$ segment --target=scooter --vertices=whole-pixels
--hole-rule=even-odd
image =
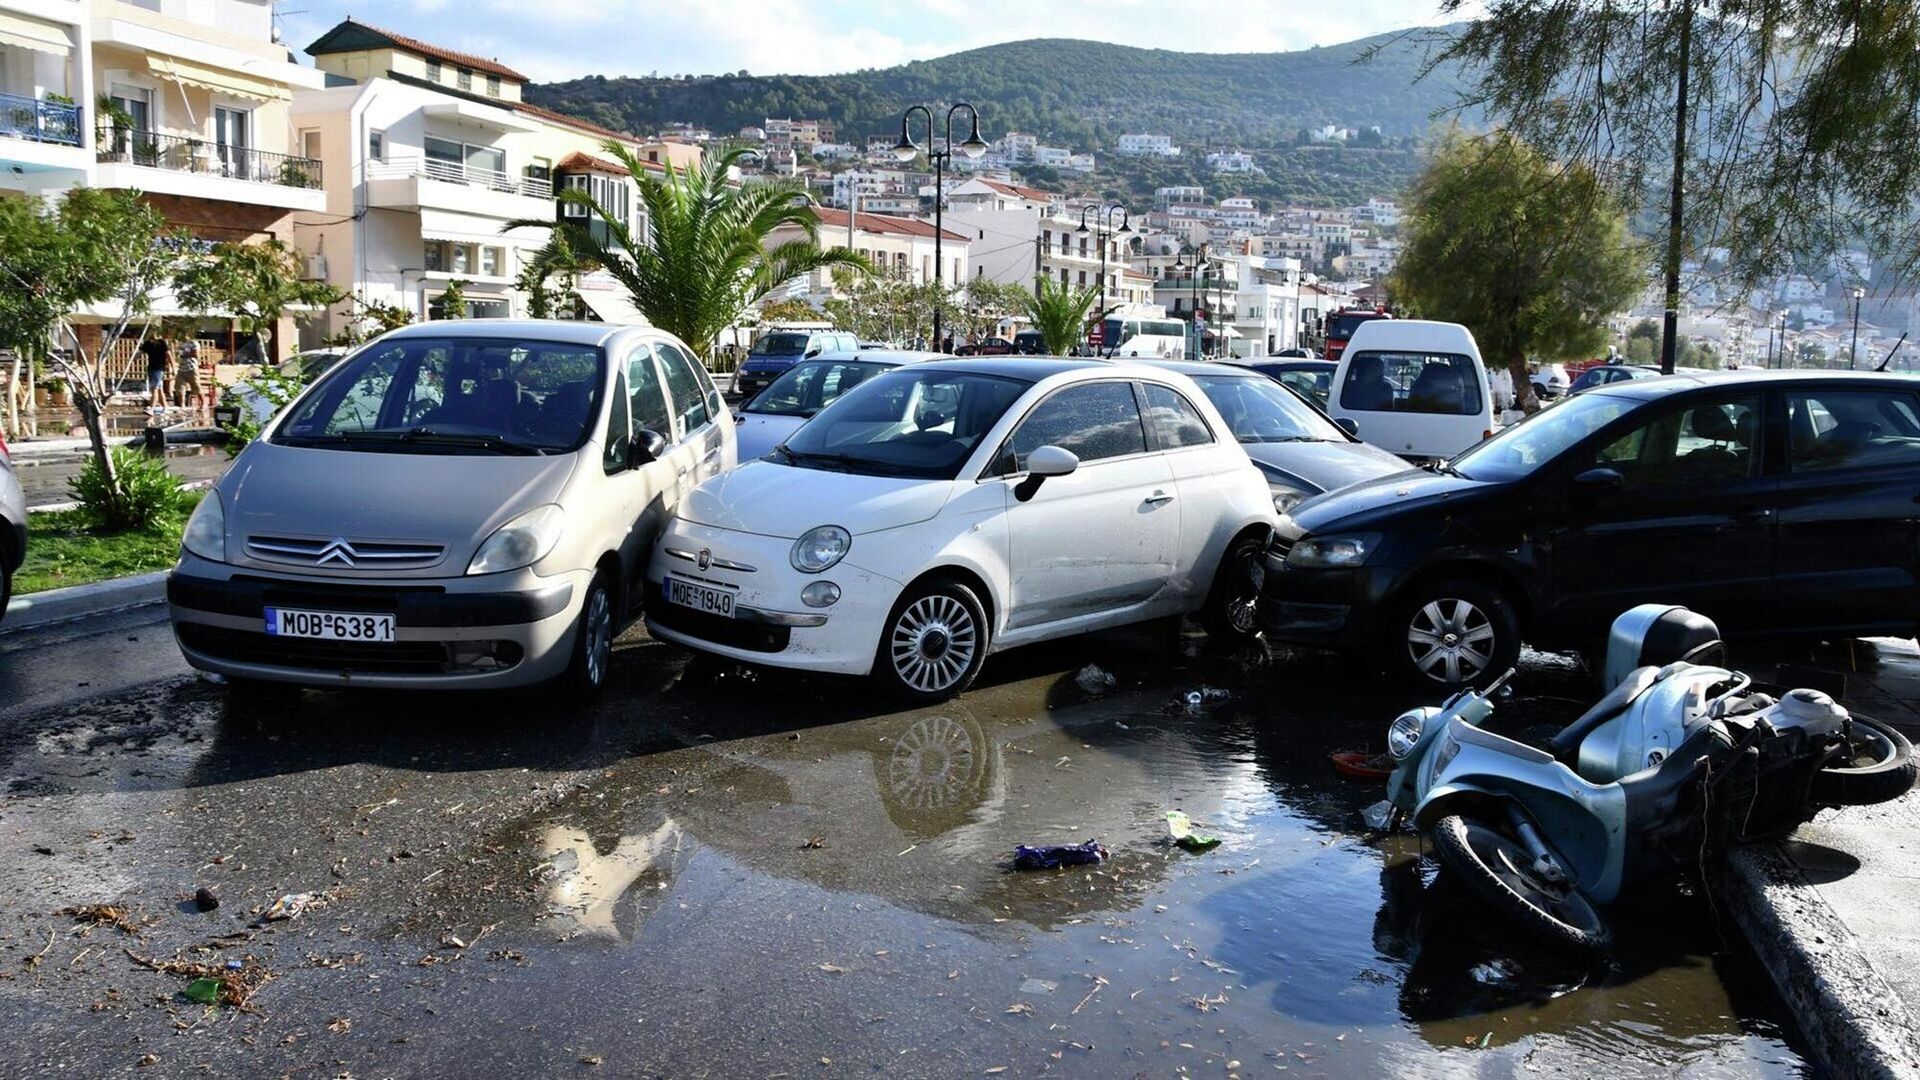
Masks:
[[[1614,902],[1630,884],[1725,844],[1789,831],[1825,805],[1898,797],[1913,783],[1913,750],[1896,731],[1853,716],[1816,691],[1791,691],[1780,701],[1752,692],[1749,679],[1714,663],[1725,653],[1713,623],[1683,608],[1646,604],[1617,619],[1609,643],[1607,696],[1552,740],[1550,753],[1481,729],[1511,671],[1483,691],[1460,693],[1441,705],[1401,713],[1389,728],[1388,747],[1394,762],[1386,801],[1368,810],[1369,825],[1389,829],[1408,817],[1432,842],[1438,859],[1485,901],[1541,937],[1581,950],[1601,950],[1611,936],[1597,906]]]

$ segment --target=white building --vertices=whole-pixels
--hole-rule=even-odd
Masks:
[[[996,211],[1019,210],[1030,212],[1049,212],[1064,205],[1064,197],[1046,191],[1008,182],[976,177],[950,187],[947,192],[946,207],[949,213],[956,211]]]
[[[1032,289],[1041,274],[1072,287],[1099,287],[1101,283],[1101,236],[1092,227],[1081,233],[1079,217],[1033,197],[962,202],[958,188],[948,202],[945,224],[968,237],[973,276]],[[1105,235],[1106,257],[1105,303],[1109,306],[1140,291],[1139,284],[1124,277],[1130,266],[1125,235],[1114,232]]]
[[[1124,156],[1145,156],[1171,158],[1180,156],[1182,152],[1180,147],[1175,144],[1171,136],[1140,133],[1121,134],[1115,151]]]
[[[1017,164],[1034,160],[1038,145],[1037,136],[1029,133],[1017,132],[1008,132],[996,142],[995,147],[1009,164]]]
[[[917,283],[934,280],[935,273],[935,230],[932,223],[912,218],[861,212],[852,216],[846,210],[816,207],[812,210],[819,223],[818,242],[822,250],[852,249],[878,267],[904,274]],[[952,285],[968,279],[970,238],[962,231],[949,227],[940,233],[939,253],[945,282]],[[794,285],[791,294],[817,306],[838,293],[830,268],[813,272]],[[770,249],[803,237],[800,228],[789,226],[771,233],[766,241]]]
[[[1250,174],[1263,172],[1251,154],[1239,151],[1209,153],[1206,158],[1207,165],[1215,174]]]
[[[1074,171],[1084,173],[1091,173],[1097,170],[1096,156],[1091,153],[1075,153],[1070,156],[1067,164],[1068,168]]]
[[[1048,146],[1035,146],[1033,153],[1033,162],[1039,166],[1057,169],[1064,169],[1070,166],[1073,152],[1067,148]]]

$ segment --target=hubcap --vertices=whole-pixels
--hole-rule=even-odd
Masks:
[[[1428,603],[1415,612],[1407,630],[1406,645],[1416,668],[1428,677],[1449,684],[1469,683],[1490,667],[1496,633],[1487,614],[1465,599],[1443,598]]]
[[[589,600],[587,623],[586,673],[590,683],[597,686],[602,682],[610,658],[611,642],[611,620],[610,607],[605,591],[596,589]]]
[[[904,611],[896,622],[890,638],[890,653],[896,673],[909,686],[918,691],[929,693],[943,691],[957,684],[973,664],[977,647],[977,628],[971,614],[964,605],[949,595],[932,595],[918,599]]]
[[[957,803],[975,776],[979,759],[974,740],[965,727],[949,717],[933,717],[918,721],[896,740],[889,759],[888,773],[891,790],[899,802],[912,809],[935,809]]]
[[[1227,595],[1226,614],[1227,623],[1237,634],[1250,635],[1256,631],[1256,602],[1264,583],[1264,571],[1256,554],[1236,563],[1231,569],[1235,586]]]

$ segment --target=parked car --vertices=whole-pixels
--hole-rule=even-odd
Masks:
[[[989,337],[977,342],[961,344],[954,351],[955,356],[996,356],[1013,355],[1016,351],[1014,343],[1009,339],[997,337]]]
[[[1182,374],[1144,366],[1058,358],[977,359],[914,363],[869,379],[814,417],[773,454],[703,484],[683,501],[655,551],[647,626],[659,638],[747,663],[865,677],[909,701],[936,701],[964,691],[993,651],[1157,617],[1199,612],[1220,635],[1251,634],[1255,563],[1275,518],[1269,486],[1202,391]]]
[[[1336,362],[1313,359],[1298,359],[1276,360],[1269,358],[1254,358],[1245,362],[1251,369],[1311,398],[1323,410],[1328,404],[1333,378],[1338,366]]]
[[[887,342],[875,340],[862,340],[858,342],[858,347],[860,351],[879,350],[885,350],[894,349],[893,345]]]
[[[1048,351],[1043,334],[1037,330],[1028,329],[1017,332],[1013,339],[1015,353],[1019,355],[1046,355]]]
[[[27,527],[28,517],[24,494],[13,469],[10,452],[4,441],[0,439],[0,619],[4,619],[6,608],[11,597],[13,577],[24,560],[28,538]]]
[[[1188,376],[1201,388],[1223,419],[1228,430],[1267,477],[1276,513],[1288,513],[1304,499],[1369,479],[1411,469],[1404,459],[1358,440],[1336,424],[1305,395],[1262,374],[1257,367],[1186,361],[1150,362]]]
[[[743,399],[754,395],[771,383],[773,379],[799,361],[829,352],[841,353],[859,351],[860,346],[856,336],[842,331],[777,329],[761,335],[734,373],[731,386],[732,396]]]
[[[1304,359],[1313,357],[1312,351],[1304,347],[1296,346],[1270,354],[1275,358],[1293,359],[1297,358]]]
[[[1571,381],[1566,368],[1559,363],[1541,364],[1529,377],[1537,396],[1544,401],[1556,400],[1570,392]]]
[[[393,331],[328,371],[251,442],[190,517],[167,589],[176,638],[190,665],[234,679],[331,686],[479,688],[561,681],[576,692],[594,692],[606,679],[611,640],[638,613],[653,539],[684,492],[735,463],[733,424],[710,377],[681,341],[651,328],[568,322],[475,320],[431,322]]]
[[[301,353],[280,362],[275,369],[282,375],[292,379],[299,385],[305,386],[347,355],[347,349],[325,349]],[[276,403],[247,382],[243,382],[223,392],[223,404],[236,408],[235,417],[245,413],[257,424],[264,424],[276,411]]]
[[[1495,430],[1493,399],[1481,354],[1470,331],[1460,324],[1419,320],[1381,319],[1359,322],[1340,361],[1332,384],[1338,389],[1328,408],[1332,417],[1354,421],[1356,434],[1367,442],[1415,461],[1447,459],[1477,442]]]
[[[738,409],[734,416],[739,460],[746,461],[764,456],[840,395],[874,375],[906,363],[943,358],[946,354],[897,350],[863,350],[859,352],[826,354],[793,366]]]
[[[1662,374],[1659,368],[1642,365],[1620,364],[1602,364],[1588,369],[1572,382],[1569,393],[1578,393],[1594,388],[1628,380],[1655,377]]]
[[[1793,371],[1741,371],[1632,379],[1577,395],[1494,436],[1433,472],[1381,478],[1302,504],[1281,521],[1268,556],[1260,622],[1273,639],[1300,644],[1376,648],[1414,677],[1448,687],[1484,682],[1511,667],[1523,640],[1545,648],[1598,649],[1614,616],[1640,603],[1679,604],[1709,617],[1731,638],[1883,634],[1912,636],[1920,625],[1920,522],[1913,505],[1920,488],[1920,380],[1905,376]]]

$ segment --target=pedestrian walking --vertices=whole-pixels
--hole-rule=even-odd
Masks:
[[[199,367],[200,359],[197,342],[189,340],[182,344],[175,380],[175,403],[180,406],[193,408],[197,413],[204,408],[205,402],[201,388]]]
[[[141,344],[140,349],[145,358],[147,387],[150,411],[162,409],[167,405],[166,390],[172,367],[172,360],[170,348],[164,337],[157,335]]]

